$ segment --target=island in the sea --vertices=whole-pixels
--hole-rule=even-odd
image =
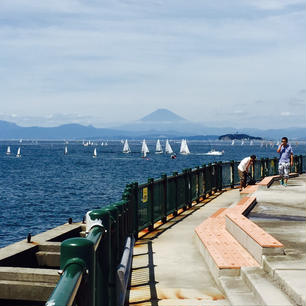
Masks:
[[[235,133],[237,134],[227,134],[219,136],[218,140],[262,140],[262,137],[258,137],[252,136],[245,134],[241,134]]]

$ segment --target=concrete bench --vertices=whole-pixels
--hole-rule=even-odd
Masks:
[[[225,216],[227,209],[225,208],[221,208],[214,214],[203,222],[195,229],[196,235],[196,240],[202,255],[208,264],[211,272],[216,277],[227,275],[240,275],[240,266],[258,266],[258,264],[254,258],[241,246],[225,228]]]
[[[281,243],[253,222],[241,214],[239,214],[234,210],[228,209],[225,216],[226,222],[226,229],[247,251],[255,258],[258,263],[262,263],[262,255],[280,254],[284,254],[284,247],[282,243]]]

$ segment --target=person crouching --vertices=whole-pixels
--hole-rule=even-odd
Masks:
[[[256,156],[254,155],[250,155],[252,156],[246,157],[242,160],[238,166],[238,172],[240,180],[240,187],[239,191],[243,191],[241,190],[246,187],[247,173],[248,175],[249,168],[255,161],[256,160]]]

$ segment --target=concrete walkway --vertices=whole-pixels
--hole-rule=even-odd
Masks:
[[[232,190],[214,196],[184,212],[145,236],[137,242],[134,251],[132,278],[130,296],[129,301],[131,305],[209,305],[230,305],[226,298],[216,285],[198,249],[194,240],[194,234],[195,227],[222,207],[228,207],[234,202],[239,201],[240,197],[238,190]]]
[[[255,195],[258,203],[250,214],[250,219],[285,245],[285,255],[275,255],[263,256],[263,267],[251,268],[242,268],[240,277],[223,277],[219,279],[213,279],[206,264],[197,247],[194,238],[194,230],[197,225],[223,207],[227,208],[241,199],[238,190],[231,190],[214,196],[195,206],[160,226],[137,241],[134,251],[133,266],[129,304],[134,305],[236,305],[244,306],[249,305],[305,305],[306,272],[306,246],[305,242],[306,232],[305,222],[306,212],[306,175],[290,179],[288,187],[279,186],[279,182],[275,182],[269,189],[256,191]]]

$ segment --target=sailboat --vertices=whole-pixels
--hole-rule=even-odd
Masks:
[[[187,143],[186,139],[182,139],[180,149],[180,154],[186,155],[190,154],[190,153]]]
[[[242,138],[241,142],[241,146],[245,145],[244,144],[244,140]]]
[[[253,146],[254,142],[252,139],[250,142],[250,146]]]
[[[149,150],[146,143],[145,138],[142,143],[141,153],[143,154],[143,157],[146,157],[147,153],[149,153]]]
[[[156,145],[155,155],[156,154],[162,154],[163,152],[163,150],[160,143],[160,141],[158,138]]]
[[[124,143],[123,149],[123,153],[126,153],[127,154],[131,152],[127,139],[126,139]]]
[[[97,156],[97,152],[96,147],[93,152],[93,158],[96,158]]]
[[[6,154],[9,155],[11,154],[11,150],[9,145],[7,148]]]
[[[235,140],[232,140],[231,146],[232,145],[236,144],[235,143]]]
[[[168,154],[172,154],[173,152],[173,151],[169,142],[167,138],[165,148],[165,152]]]
[[[16,157],[21,157],[21,148],[19,147],[17,151]]]
[[[68,150],[67,146],[65,146],[64,151],[64,155],[67,155],[68,154]]]

